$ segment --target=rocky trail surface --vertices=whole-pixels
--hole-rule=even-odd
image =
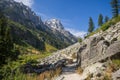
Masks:
[[[69,64],[64,67],[63,66],[62,74],[57,78],[54,80],[80,80],[80,75],[76,73],[76,63],[72,63],[74,64]]]
[[[80,80],[80,75],[76,73],[67,73],[69,74],[65,74],[61,75],[64,77],[60,80]]]

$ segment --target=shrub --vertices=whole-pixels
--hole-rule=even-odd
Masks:
[[[112,26],[110,25],[113,25],[120,21],[120,16],[117,17],[112,19],[106,23],[104,24],[100,27],[101,29],[101,30],[105,31],[110,27]]]
[[[82,38],[78,38],[78,42],[81,43],[82,42]]]
[[[120,59],[113,59],[112,62],[116,69],[119,69],[120,67]]]
[[[1,77],[2,75],[2,80],[26,80],[26,75],[22,73],[21,73],[19,69],[13,70],[15,69],[9,66],[11,65],[6,65],[8,66],[4,66],[0,71],[0,73],[2,73]]]
[[[99,28],[103,31],[105,31],[110,27],[112,26],[110,25],[113,25],[117,22],[112,21],[108,21],[108,22],[104,24]]]
[[[59,76],[61,74],[62,70],[62,69],[63,68],[59,67],[54,70],[46,71],[42,73],[38,76],[38,80],[46,80],[44,79],[49,80],[53,80],[53,78]]]

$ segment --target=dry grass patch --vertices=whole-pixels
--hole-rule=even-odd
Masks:
[[[112,72],[116,71],[115,70],[115,66],[111,64],[107,67],[107,68],[104,74],[104,79],[102,80],[113,80],[111,79],[112,75]]]
[[[111,73],[105,72],[103,80],[112,80],[111,77]]]
[[[115,70],[116,72],[116,65],[112,62],[111,64],[110,62],[105,71],[105,72],[110,73],[114,72]]]
[[[91,79],[93,76],[93,74],[88,74],[88,77],[84,80],[91,80]]]
[[[55,72],[55,77],[60,75],[62,72],[62,68],[60,67],[56,69]]]
[[[80,67],[78,67],[76,71],[76,73],[80,74],[81,75],[83,73],[83,69]]]
[[[46,71],[38,76],[37,80],[45,80],[45,79],[49,80],[53,80],[53,78],[59,76],[61,74],[62,70],[60,67],[54,70]]]
[[[37,79],[38,80],[45,80],[45,74],[43,73],[39,75]]]
[[[76,53],[72,54],[72,59],[76,59],[77,57]]]

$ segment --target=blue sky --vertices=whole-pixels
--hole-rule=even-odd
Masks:
[[[109,16],[111,19],[111,10],[110,1],[112,0],[15,0],[17,1],[21,1],[25,4],[31,7],[33,11],[35,11],[40,17],[41,15],[42,20],[44,21],[48,19],[55,18],[60,19],[63,24],[65,28],[75,35],[78,36],[82,36],[87,32],[88,28],[88,23],[89,17],[92,17],[95,24],[96,29],[98,26],[97,27],[98,16],[100,13],[104,15],[102,16]]]

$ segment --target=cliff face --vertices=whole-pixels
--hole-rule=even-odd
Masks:
[[[25,27],[34,28],[39,27],[41,24],[42,26],[41,27],[43,27],[43,25],[41,18],[34,13],[30,8],[26,6],[22,3],[15,2],[14,0],[1,0],[0,3],[0,8],[1,12],[2,12],[9,18],[16,22],[19,22],[21,24],[27,26]]]
[[[107,31],[98,33],[84,40],[81,44],[81,46],[78,53],[79,57],[78,59],[80,59],[80,63],[78,64],[81,64],[81,67],[85,67],[90,65],[91,64],[101,61],[103,61],[108,58],[114,58],[112,57],[116,58],[116,56],[120,56],[120,22],[115,25],[110,27]]]

